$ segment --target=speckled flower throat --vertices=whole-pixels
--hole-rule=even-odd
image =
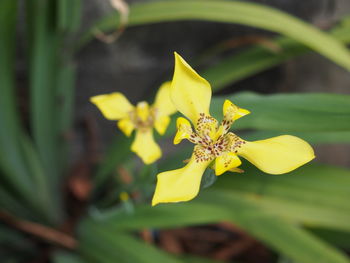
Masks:
[[[140,101],[133,110],[129,112],[130,119],[135,127],[136,128],[144,131],[153,128],[156,117],[155,115],[156,111],[156,108],[150,107],[148,103],[144,101]]]
[[[225,153],[237,153],[237,148],[239,148],[246,142],[232,132],[228,132],[235,119],[235,115],[248,114],[248,111],[245,112],[239,111],[238,107],[233,104],[229,101],[225,101],[224,106],[224,117],[220,125],[218,125],[218,121],[214,118],[203,113],[199,114],[199,119],[197,120],[195,129],[193,130],[190,123],[184,118],[179,118],[177,123],[178,129],[178,133],[174,141],[176,144],[185,138],[196,145],[194,152],[196,162],[202,162],[211,161]]]

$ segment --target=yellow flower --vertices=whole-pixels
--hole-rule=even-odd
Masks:
[[[192,199],[198,194],[202,176],[208,165],[215,169],[215,174],[220,175],[227,171],[242,172],[238,167],[241,163],[239,156],[243,157],[263,171],[270,174],[281,174],[289,172],[308,162],[314,158],[314,152],[311,146],[303,140],[294,136],[286,135],[275,137],[269,139],[251,142],[242,139],[229,130],[234,121],[250,113],[249,111],[238,107],[228,100],[223,103],[223,119],[220,124],[216,119],[211,116],[209,111],[211,96],[211,88],[209,83],[195,72],[179,55],[175,52],[175,69],[171,89],[171,98],[176,108],[191,121],[193,125],[186,119],[180,116],[177,120],[177,133],[174,139],[174,144],[178,144],[181,140],[186,139],[195,144],[194,151],[187,165],[179,169],[163,172],[157,175],[157,185],[152,202],[152,206],[161,203],[187,201]]]
[[[162,153],[160,148],[154,140],[153,133],[153,126],[161,136],[164,134],[170,122],[170,115],[174,113],[176,110],[170,98],[170,82],[165,82],[160,88],[156,96],[154,104],[151,107],[146,101],[139,102],[135,107],[130,103],[124,95],[118,92],[95,96],[90,99],[100,110],[104,116],[106,118],[110,120],[118,120],[117,125],[122,132],[127,136],[130,136],[135,129],[136,133],[134,141],[131,146],[131,150],[137,154],[142,159],[145,164],[153,163],[161,157]]]

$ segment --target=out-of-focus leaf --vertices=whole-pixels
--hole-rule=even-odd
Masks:
[[[347,201],[350,196],[350,190],[348,186],[350,183],[350,171],[343,169],[322,165],[306,165],[286,175],[277,176],[267,175],[250,165],[244,165],[242,169],[246,172],[242,174],[231,173],[227,173],[219,178],[213,188],[233,191],[242,198],[246,199],[272,214],[278,215],[288,219],[294,222],[302,223],[309,226],[314,226],[331,228],[350,232],[350,203]]]
[[[0,225],[0,262],[23,262],[26,260],[30,260],[31,257],[34,257],[36,251],[33,242],[29,238],[22,235],[17,231],[10,228],[5,225]]]
[[[314,131],[310,132],[288,132],[289,135],[293,135],[301,138],[307,141],[312,144],[333,143],[350,143],[350,131],[329,131],[323,132]],[[285,134],[284,132],[272,131],[256,131],[254,132],[250,132],[244,135],[244,139],[252,141],[253,140],[258,140],[265,139]]]
[[[31,184],[28,179],[26,172],[26,168],[22,161],[23,161],[21,153],[19,140],[21,128],[19,122],[17,107],[15,102],[14,85],[14,57],[15,25],[17,10],[17,1],[5,0],[0,2],[0,34],[2,41],[0,41],[0,87],[1,91],[0,102],[0,117],[1,121],[0,130],[0,166],[3,172],[3,177],[4,177],[13,184],[17,186],[19,192],[26,196],[30,190]]]
[[[117,165],[123,161],[129,156],[130,152],[131,139],[123,135],[119,135],[121,136],[116,137],[110,147],[103,161],[98,168],[96,173],[94,186],[96,191],[98,191],[99,187],[104,183],[111,172],[116,169]]]
[[[337,262],[349,262],[343,253],[328,245],[301,228],[289,222],[288,218],[282,217],[275,214],[240,194],[230,191],[223,190],[219,191],[209,190],[201,193],[201,197],[196,200],[189,203],[160,205],[156,207],[152,207],[149,205],[137,207],[134,214],[127,214],[120,211],[110,212],[106,214],[106,219],[102,220],[88,220],[83,223],[82,232],[88,232],[92,229],[98,226],[102,226],[110,232],[116,233],[122,229],[163,228],[194,224],[211,223],[219,221],[230,221],[238,225],[259,239],[263,241],[281,253],[294,260],[303,263],[314,262],[315,258],[322,258],[324,262],[334,263]],[[82,234],[81,240],[87,239]]]
[[[39,152],[41,161],[43,162],[45,170],[48,174],[52,184],[58,185],[57,174],[59,170],[57,166],[57,156],[58,136],[55,112],[56,106],[56,93],[55,89],[56,77],[55,71],[56,71],[58,36],[55,31],[53,22],[52,11],[54,7],[54,1],[49,2],[42,0],[37,1],[32,0],[28,0],[26,4],[28,15],[29,49],[29,75],[31,106],[31,127],[35,144]]]
[[[74,112],[73,113],[74,97],[74,90],[76,70],[75,65],[67,62],[61,61],[60,66],[57,70],[58,71],[57,84],[57,98],[59,102],[57,106],[56,112],[57,118],[56,116],[57,126],[59,136],[62,140],[59,146],[60,150],[58,156],[60,159],[55,160],[60,164],[61,168],[60,171],[64,174],[66,173],[67,165],[67,155],[69,151],[69,146],[67,142],[69,142],[72,136],[72,127]]]
[[[244,92],[232,96],[224,97],[216,97],[212,99],[211,112],[217,119],[222,119],[222,106],[225,99],[229,99],[234,103],[243,108],[249,109],[252,113],[234,123],[232,129],[252,129],[273,131],[306,132],[317,131],[315,132],[336,131],[349,131],[350,127],[350,96],[346,95],[334,94],[312,93],[308,94],[287,94],[265,95],[260,95],[248,92]]]
[[[333,244],[334,246],[347,250],[350,248],[350,234],[349,232],[337,231],[332,229],[316,228],[311,228],[310,231],[328,242]]]
[[[306,46],[294,40],[284,37],[279,37],[271,42],[282,50],[278,52],[273,52],[259,45],[254,46],[236,54],[222,59],[218,63],[203,71],[201,75],[210,81],[214,91],[217,91],[225,87],[226,85],[231,84],[277,65],[291,58],[305,53],[312,50]],[[350,24],[345,23],[345,18],[342,23],[329,32],[333,37],[346,44],[350,42]]]
[[[62,210],[60,196],[58,192],[62,188],[59,187],[61,183],[60,178],[62,165],[59,164],[60,144],[60,137],[56,114],[57,104],[57,80],[56,72],[58,64],[58,48],[61,41],[60,36],[57,32],[55,25],[55,16],[53,16],[55,5],[55,1],[35,0],[28,0],[26,3],[28,27],[27,26],[29,43],[28,48],[29,59],[28,60],[31,108],[31,127],[34,140],[34,144],[39,154],[39,159],[42,164],[45,175],[49,182],[48,186],[51,197],[51,206],[55,212],[56,222],[62,215]]]
[[[101,225],[96,224],[97,225],[93,225],[82,226],[80,230],[80,246],[79,250],[83,256],[92,261],[97,263],[120,262],[147,263],[159,262],[170,263],[178,263],[183,261],[178,260],[170,255],[148,244],[146,244],[130,235],[122,232],[115,232]]]
[[[201,257],[197,257],[186,255],[185,257],[181,257],[181,262],[190,263],[222,263],[222,261],[218,261],[206,258]]]
[[[81,0],[58,0],[57,3],[57,20],[59,30],[62,31],[73,32],[77,30],[80,24],[81,12],[82,7],[81,4]]]
[[[226,1],[222,0],[212,1],[163,1],[135,4],[131,6],[128,26],[132,26],[169,21],[192,20],[203,20],[230,23],[236,23],[251,26],[273,31],[290,37],[322,54],[345,68],[350,69],[350,55],[346,48],[339,42],[327,34],[304,22],[292,16],[275,9],[265,6],[252,3]],[[99,22],[83,37],[82,42],[86,42],[92,38],[95,27],[105,30],[117,29],[119,22],[118,14],[113,14]]]
[[[25,136],[19,121],[14,91],[14,84],[13,59],[15,43],[15,38],[14,38],[17,7],[16,1],[5,0],[0,2],[0,36],[3,36],[0,42],[0,87],[1,91],[0,102],[0,117],[1,121],[0,128],[0,155],[1,185],[7,187],[1,191],[2,203],[6,200],[10,203],[3,206],[17,215],[27,214],[25,210],[20,207],[30,206],[41,219],[50,217],[53,214],[51,209],[52,205],[47,205],[50,199],[45,191],[45,179],[43,174],[29,174],[35,169],[36,173],[40,168],[37,162],[31,163],[34,161],[36,153],[30,147],[30,141]],[[34,183],[41,182],[36,188]],[[13,204],[11,208],[9,204]]]
[[[86,262],[77,254],[70,253],[65,251],[57,251],[53,256],[53,262],[56,263],[82,263]]]

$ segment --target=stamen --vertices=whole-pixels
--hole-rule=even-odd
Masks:
[[[226,111],[229,113],[225,115],[224,119],[219,127],[217,120],[210,116],[208,116],[203,113],[200,114],[200,118],[198,119],[196,129],[192,130],[190,123],[185,119],[178,120],[178,132],[174,141],[179,141],[178,138],[186,138],[192,143],[196,144],[194,152],[196,162],[202,162],[212,160],[229,152],[237,153],[237,148],[241,147],[245,142],[236,135],[228,131],[231,125],[234,121],[231,111]]]

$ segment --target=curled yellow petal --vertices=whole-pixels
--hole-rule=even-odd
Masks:
[[[238,156],[234,153],[231,152],[227,152],[216,158],[215,163],[215,174],[218,176],[229,170],[233,169],[241,165],[241,162]]]
[[[306,142],[298,137],[287,135],[281,135],[283,136],[274,137],[269,139],[251,142],[245,142],[238,150],[238,155],[242,156],[261,170],[270,174],[280,174],[287,173],[314,159],[315,156],[312,147]]]
[[[179,111],[192,121],[195,126],[201,112],[205,114],[205,115],[209,115],[209,111],[211,96],[211,87],[209,83],[203,78],[195,72],[187,62],[179,55],[175,52],[175,67],[173,79],[171,85],[171,97],[174,104],[177,110]]]
[[[239,107],[234,104],[231,101],[227,100],[226,99],[223,105],[223,114],[225,118],[233,121],[238,119],[250,113],[251,112],[247,110]]]
[[[135,127],[133,123],[128,116],[118,121],[117,125],[122,132],[127,136],[129,137],[134,129]]]
[[[117,120],[123,118],[127,116],[129,112],[133,110],[133,107],[124,95],[118,92],[114,93],[95,96],[90,98],[90,101],[96,105],[102,113],[106,119],[113,120]]]
[[[149,164],[154,162],[160,158],[162,153],[160,148],[156,142],[154,141],[152,129],[148,129],[146,130],[137,130],[136,133],[134,141],[132,144],[131,149],[134,152],[142,159],[145,164]]]
[[[178,144],[184,139],[188,139],[192,133],[192,130],[190,122],[186,119],[182,117],[178,117],[177,120],[176,124],[177,126],[177,132],[174,138],[173,142],[174,144]]]
[[[179,169],[163,172],[157,175],[157,183],[154,195],[152,201],[153,206],[160,203],[177,202],[188,201],[194,198],[198,194],[200,187],[201,180],[202,176],[210,161],[196,162],[194,155],[193,154],[190,160],[185,167]]]
[[[156,95],[155,101],[152,107],[153,107],[156,112],[156,116],[168,116],[176,112],[176,109],[170,97],[170,93],[171,83],[170,81],[163,83],[159,89]]]

